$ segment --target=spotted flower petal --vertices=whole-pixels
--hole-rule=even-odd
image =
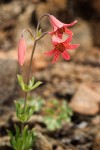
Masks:
[[[64,45],[65,46],[72,41],[72,36],[70,36],[63,42],[62,42]]]
[[[72,31],[65,27],[65,33],[71,35],[72,37],[73,33]]]
[[[61,54],[62,56],[65,60],[69,60],[70,58],[70,56],[67,51],[65,51]]]
[[[50,56],[54,55],[55,51],[54,49],[48,52],[45,52],[46,55]]]
[[[70,56],[67,51],[68,50],[77,48],[79,45],[80,44],[73,44],[69,43],[72,41],[72,36],[70,36],[64,41],[63,41],[59,38],[54,35],[53,37],[52,35],[52,41],[54,48],[54,49],[50,51],[45,53],[45,54],[49,56],[53,56],[54,57],[52,63],[58,62],[56,61],[58,60],[60,55],[66,60],[69,60],[70,58]]]
[[[60,53],[58,53],[58,52],[54,54],[54,57],[51,63],[53,64],[54,63],[59,59]]]
[[[74,44],[64,43],[65,48],[68,50],[70,50],[78,48],[80,44]]]
[[[58,37],[61,39],[62,39],[63,35],[62,33],[57,32]]]

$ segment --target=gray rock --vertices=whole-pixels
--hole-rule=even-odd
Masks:
[[[17,70],[18,72],[17,66],[17,62],[13,60],[4,60],[0,59],[0,104],[4,103],[4,102],[10,98],[10,97],[14,95],[14,93],[13,93],[15,89],[16,81],[17,77],[16,79]]]
[[[98,103],[100,100],[100,95],[95,91],[89,87],[85,84],[81,84],[78,89],[76,93],[72,99],[70,105],[73,110],[79,113],[85,114],[88,115],[94,115],[99,112],[99,103]]]

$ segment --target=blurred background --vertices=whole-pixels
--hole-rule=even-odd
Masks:
[[[18,42],[23,29],[29,27],[33,33],[36,28],[37,23],[42,14],[48,13],[54,15],[56,18],[65,23],[70,23],[77,19],[79,22],[70,28],[74,34],[73,39],[73,43],[80,44],[79,48],[75,50],[70,52],[71,60],[67,62],[61,59],[57,63],[53,65],[50,64],[51,58],[47,58],[44,54],[45,51],[51,50],[52,44],[49,36],[44,37],[37,45],[33,61],[32,68],[32,73],[37,81],[38,79],[44,83],[38,89],[31,93],[34,96],[39,96],[45,99],[56,99],[60,100],[65,99],[69,104],[73,111],[81,115],[92,116],[97,118],[98,125],[100,122],[100,0],[0,0],[0,112],[1,122],[0,127],[2,127],[2,119],[7,120],[10,116],[5,119],[1,117],[8,113],[11,107],[13,110],[13,100],[18,98],[24,96],[18,84],[16,76],[17,73],[22,73],[25,78],[26,78],[29,65],[29,61],[33,43],[28,32],[25,33],[25,38],[27,45],[27,54],[24,65],[21,69],[17,62],[17,52]],[[41,23],[40,28],[44,31],[52,30],[49,22],[47,18],[44,18]],[[2,114],[3,111],[7,113]]]
[[[70,23],[77,19],[78,23],[72,28],[70,28],[74,34],[73,39],[73,43],[80,43],[80,47],[76,50],[71,52],[72,57],[70,62],[65,62],[66,66],[63,71],[63,75],[66,72],[72,79],[69,80],[65,74],[66,82],[72,82],[72,80],[76,80],[72,84],[75,82],[94,82],[96,83],[100,81],[99,75],[100,57],[100,0],[61,0],[63,1],[57,0],[26,0],[22,1],[18,0],[0,0],[0,58],[0,68],[1,73],[0,82],[0,95],[1,103],[8,99],[11,95],[16,93],[13,90],[15,85],[16,73],[19,72],[17,61],[17,52],[18,42],[21,34],[24,29],[28,27],[34,32],[38,21],[41,16],[46,13],[52,14],[56,17],[61,21],[65,23]],[[61,74],[61,60],[55,65],[48,65],[47,61],[50,62],[49,58],[46,58],[43,53],[51,49],[52,48],[52,44],[49,36],[46,36],[41,40],[37,46],[33,62],[34,63],[33,67],[33,71],[37,70],[41,70],[37,76],[43,76],[44,72],[50,67],[52,73],[52,69],[59,65],[60,68],[57,73],[59,76],[59,71]],[[31,51],[34,42],[30,39],[30,35],[26,32],[25,37],[27,45],[27,51],[26,62],[23,68],[21,68],[22,72],[26,72],[25,68],[27,69],[29,59],[31,53],[28,51]],[[44,18],[41,22],[40,28],[44,31],[52,30],[49,22],[47,18]],[[51,73],[49,75],[41,80],[47,80],[51,78],[54,80],[53,76],[48,77]],[[53,94],[55,89],[53,84],[51,87]],[[71,84],[66,86],[67,90],[70,89]],[[8,92],[8,96],[2,96],[5,95],[5,90],[7,94]],[[72,72],[70,73],[67,68],[67,66]],[[6,90],[6,86],[8,86],[8,90]],[[65,91],[65,96],[68,94]],[[9,81],[13,79],[15,81]],[[72,93],[72,89],[69,91]],[[73,67],[75,69],[70,69]],[[74,70],[77,72],[75,74]],[[64,84],[61,82],[62,86]],[[71,86],[75,89],[73,85]],[[9,83],[7,80],[8,77]],[[60,86],[62,90],[61,84]],[[60,91],[60,93],[62,92],[64,91]]]

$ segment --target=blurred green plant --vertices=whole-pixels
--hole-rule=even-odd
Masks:
[[[27,101],[27,105],[31,107],[31,106],[35,106],[34,112],[36,113],[40,112],[43,107],[45,104],[45,100],[44,99],[40,97],[36,97],[28,96]],[[21,98],[17,101],[19,101],[20,105],[24,105],[24,100],[25,99]]]
[[[43,83],[41,81],[37,81],[35,84],[34,81],[35,83],[34,78],[33,76],[32,78],[29,82],[29,84],[24,83],[23,77],[21,75],[17,74],[17,76],[19,84],[24,92],[28,92],[35,89],[36,88],[41,84]]]
[[[24,99],[22,98],[21,97],[17,103],[14,103],[18,105],[17,107],[20,107],[20,112],[17,113],[17,117],[21,120],[19,121],[23,122],[25,118],[26,119],[25,121],[29,120],[32,114],[33,113],[39,113],[43,115],[42,118],[43,116],[43,121],[46,125],[48,130],[52,131],[55,130],[62,128],[63,124],[67,123],[71,121],[71,118],[73,114],[72,109],[70,108],[65,100],[57,101],[59,100],[49,100],[46,102],[43,98],[39,97],[36,97],[34,98],[30,96],[28,97],[27,106],[29,108],[26,108],[26,113],[24,117],[23,116],[23,111],[22,106],[24,102]],[[34,108],[30,111],[29,111],[31,107],[32,105],[33,107]],[[21,113],[22,115],[22,116],[20,115]],[[32,111],[33,109],[33,112]]]
[[[33,114],[35,111],[35,105],[28,105],[27,103],[27,107],[26,105],[25,110],[22,104],[21,105],[20,101],[15,101],[16,111],[16,115],[19,121],[23,123],[27,122]]]
[[[36,136],[34,130],[35,129],[29,130],[27,125],[23,128],[22,132],[21,132],[19,127],[16,125],[15,126],[15,135],[10,131],[8,131],[8,133],[10,137],[10,141],[11,145],[14,149],[15,150],[29,150],[32,146],[36,138]]]
[[[44,117],[44,122],[46,125],[48,130],[52,131],[55,130],[60,129],[63,125],[63,124],[67,123],[71,121],[71,117],[73,114],[72,110],[71,109],[68,105],[66,101],[64,100],[63,100],[61,105],[57,100],[53,100],[50,102],[52,106],[51,108],[46,108],[45,110],[46,114],[45,112],[46,115]]]

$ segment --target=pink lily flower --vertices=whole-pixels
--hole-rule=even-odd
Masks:
[[[65,33],[70,35],[71,37],[73,34],[73,32],[66,27],[68,27],[73,26],[76,22],[77,24],[77,20],[76,20],[73,22],[69,24],[65,24],[61,22],[52,15],[49,15],[50,22],[53,28],[53,32],[49,32],[49,34],[53,35],[57,35],[58,37],[62,39],[62,35],[65,31]]]
[[[53,64],[54,63],[58,60],[60,55],[66,60],[69,60],[70,59],[70,55],[68,54],[68,50],[71,50],[76,48],[79,47],[80,44],[73,44],[69,43],[72,41],[72,36],[70,36],[67,38],[68,39],[62,42],[62,40],[54,35],[53,37],[52,35],[52,41],[54,48],[54,49],[50,51],[45,53],[46,55],[51,56],[53,55],[54,57],[51,63]]]
[[[26,51],[26,46],[25,41],[23,36],[22,35],[19,41],[18,50],[18,61],[21,66],[25,63],[24,62]]]

